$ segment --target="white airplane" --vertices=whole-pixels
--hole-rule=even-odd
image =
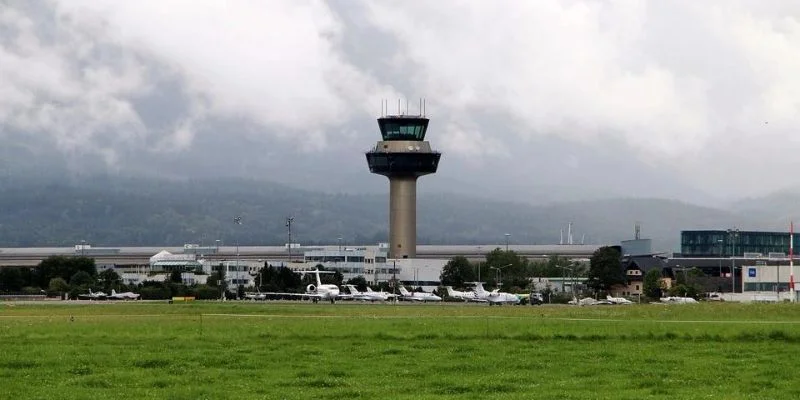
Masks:
[[[461,291],[455,290],[450,286],[446,286],[447,291],[449,297],[455,298],[463,300],[467,302],[471,301],[476,302],[485,302],[488,300],[478,298],[477,294],[473,291]]]
[[[499,289],[496,289],[491,292],[487,292],[483,287],[483,282],[474,282],[475,286],[475,291],[477,298],[487,301],[489,305],[498,304],[498,305],[506,303],[509,304],[520,304],[520,298],[513,294],[505,292],[499,292]]]
[[[127,292],[117,293],[113,288],[110,296],[108,296],[109,298],[119,300],[135,300],[139,299],[140,295],[132,292]]]
[[[286,293],[268,292],[263,294],[268,295],[293,296],[298,296],[302,298],[310,298],[315,303],[321,300],[327,300],[334,304],[336,299],[346,297],[341,295],[338,286],[331,284],[321,284],[320,274],[334,274],[336,271],[320,271],[316,269],[309,271],[294,271],[303,275],[306,273],[311,273],[315,274],[316,284],[311,284],[307,285],[305,293]]]
[[[608,294],[606,300],[614,304],[634,304],[631,301],[621,297],[613,297],[609,295]]]
[[[698,303],[698,301],[693,298],[689,297],[688,297],[669,296],[671,297],[666,297],[660,298],[660,302],[664,303],[683,304],[694,303]]]
[[[267,295],[265,294],[267,293],[262,293],[259,291],[255,292],[246,292],[244,297],[248,300],[265,300]]]
[[[416,301],[428,302],[429,301],[441,301],[442,298],[431,293],[423,292],[409,292],[405,287],[401,285],[399,289],[403,299],[407,300]]]
[[[354,285],[349,284],[345,285],[350,293],[353,300],[373,301],[385,301],[395,296],[395,295],[389,293],[372,291],[368,286],[366,291],[364,292],[359,291]]]
[[[98,300],[104,300],[109,296],[102,291],[94,293],[90,288],[89,290],[89,294],[79,294],[78,297],[79,299]]]

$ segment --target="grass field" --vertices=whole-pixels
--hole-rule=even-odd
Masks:
[[[627,399],[666,398],[763,399],[800,399],[800,379],[795,371],[800,361],[800,306],[785,304],[729,304],[603,306],[595,307],[544,306],[491,307],[476,305],[412,305],[201,302],[181,304],[132,302],[87,304],[0,304],[0,398],[9,399],[292,399],[335,399],[344,398],[431,399],[468,398],[493,399]]]

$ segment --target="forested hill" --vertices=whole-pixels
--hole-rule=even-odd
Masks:
[[[305,244],[335,244],[340,236],[345,244],[370,244],[387,241],[388,195],[331,194],[300,190],[271,183],[240,180],[209,180],[175,181],[110,177],[98,177],[69,181],[14,179],[6,177],[0,181],[0,246],[71,246],[84,240],[95,246],[179,246],[185,243],[213,243],[217,238],[226,244],[255,245],[281,245],[287,242],[286,216],[294,215],[293,240]],[[643,236],[653,238],[658,251],[676,249],[680,229],[720,228],[742,221],[742,217],[728,212],[695,206],[675,201],[652,199],[627,199],[588,201],[539,206],[489,201],[456,195],[419,191],[418,196],[418,240],[420,244],[470,244],[505,243],[504,233],[510,233],[511,244],[553,244],[559,242],[559,231],[573,221],[574,243],[613,243],[632,237],[635,223],[641,223]],[[243,223],[239,225],[232,223],[235,215],[241,215]]]

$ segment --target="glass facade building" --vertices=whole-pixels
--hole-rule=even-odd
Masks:
[[[767,257],[771,254],[782,254],[788,256],[789,250],[790,234],[786,232],[776,232],[729,230],[691,230],[681,232],[681,257],[742,257],[747,253],[752,254],[756,253]],[[799,242],[800,235],[795,232],[795,248]]]

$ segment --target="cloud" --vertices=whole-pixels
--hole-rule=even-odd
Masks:
[[[218,118],[245,119],[270,128],[278,135],[286,137],[298,136],[301,141],[324,142],[325,136],[319,132],[346,123],[352,116],[373,109],[382,92],[392,92],[391,87],[382,85],[347,62],[336,49],[343,28],[323,1],[214,1],[198,2],[189,0],[120,2],[116,1],[69,1],[59,2],[59,11],[74,18],[95,18],[104,21],[107,27],[102,34],[114,39],[122,46],[152,58],[176,71],[186,84],[192,102],[204,103],[208,114]]]
[[[486,1],[432,2],[426,1],[391,2],[371,1],[368,20],[398,40],[406,67],[414,69],[414,89],[446,103],[457,119],[477,119],[485,111],[506,115],[516,128],[515,136],[501,139],[507,145],[526,138],[551,135],[577,142],[602,146],[607,139],[623,139],[642,161],[669,166],[677,162],[689,180],[704,180],[696,171],[709,161],[702,157],[721,142],[736,141],[736,158],[748,154],[747,140],[776,140],[793,138],[800,121],[800,18],[800,6],[795,2],[714,1],[636,2],[575,1],[540,2]],[[751,180],[763,179],[764,169],[734,165],[729,169]],[[478,138],[480,128],[464,134]],[[769,133],[763,131],[768,119]]]
[[[734,193],[790,184],[774,167],[790,168],[792,156],[800,149],[800,74],[800,4],[792,0],[648,1],[493,1],[473,0],[388,2],[365,0],[360,2],[211,0],[129,1],[103,0],[53,0],[0,4],[0,136],[14,130],[51,138],[65,153],[91,151],[110,164],[120,162],[126,152],[144,149],[155,153],[193,150],[199,141],[197,135],[219,135],[230,141],[247,136],[269,136],[302,152],[316,152],[339,140],[342,153],[366,139],[359,151],[377,137],[361,128],[376,115],[379,101],[410,95],[413,110],[416,96],[427,97],[428,113],[433,119],[430,141],[444,153],[454,172],[469,162],[488,181],[495,179],[480,166],[500,162],[535,177],[535,160],[561,149],[543,144],[570,142],[599,151],[579,156],[580,165],[593,165],[590,156],[628,158],[632,169],[642,165],[676,173],[692,184]],[[753,156],[753,148],[765,154],[763,163],[738,162]],[[605,154],[602,149],[630,149],[630,154]]]
[[[0,38],[0,122],[6,135],[10,130],[21,131],[36,135],[52,135],[57,145],[65,151],[96,150],[111,162],[115,159],[112,148],[120,143],[142,134],[144,127],[130,102],[125,98],[146,92],[149,88],[145,69],[134,59],[124,54],[101,63],[93,62],[94,53],[103,51],[106,43],[91,37],[87,30],[66,23],[64,27],[47,17],[36,19],[24,14],[20,10],[5,6],[0,8],[0,28],[4,33]]]

